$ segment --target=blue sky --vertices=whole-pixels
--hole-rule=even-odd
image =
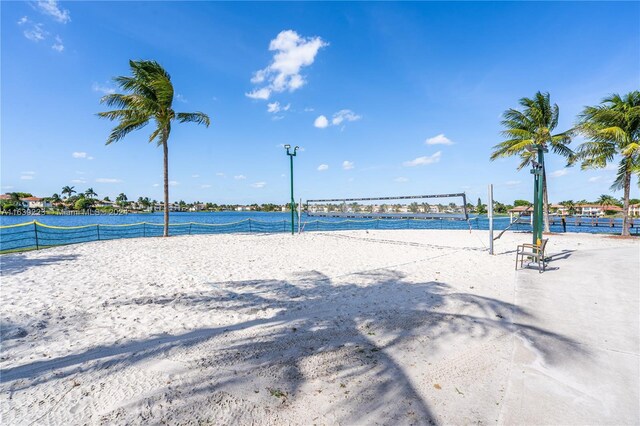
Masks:
[[[491,147],[500,141],[500,114],[523,97],[548,90],[562,112],[558,131],[570,128],[584,105],[596,104],[609,93],[623,93],[640,88],[640,34],[637,30],[640,2],[492,3],[443,2],[425,3],[263,3],[1,2],[1,139],[1,191],[28,191],[46,197],[69,184],[81,190],[91,187],[102,197],[125,192],[131,200],[141,196],[162,198],[162,150],[147,143],[150,126],[109,147],[104,144],[112,123],[97,118],[100,97],[116,89],[110,78],[128,74],[128,59],[157,59],[171,74],[177,95],[173,105],[177,111],[202,111],[211,115],[212,127],[175,123],[169,144],[171,199],[222,203],[287,202],[289,164],[281,144],[300,145],[303,149],[295,159],[296,197],[311,198],[465,192],[473,200],[486,197],[486,185],[493,182],[497,201],[532,198],[530,171],[516,171],[517,158],[489,162]],[[615,170],[580,171],[577,167],[564,170],[564,162],[550,154],[547,160],[551,201],[592,199],[608,191]],[[632,197],[639,197],[634,177]]]

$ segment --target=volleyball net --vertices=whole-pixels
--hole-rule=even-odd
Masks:
[[[308,216],[327,217],[359,218],[364,219],[387,219],[468,220],[468,209],[465,193],[455,193],[453,194],[439,194],[357,198],[329,199],[309,199],[304,205],[304,211]]]

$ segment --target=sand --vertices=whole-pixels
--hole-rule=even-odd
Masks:
[[[530,234],[506,233],[496,244],[496,256],[488,255],[486,231],[357,231],[284,235],[222,235],[135,239],[87,243],[1,257],[2,269],[1,297],[0,408],[3,424],[414,424],[579,423],[583,418],[570,412],[576,395],[550,392],[567,403],[547,418],[543,409],[523,410],[528,383],[518,371],[530,371],[540,394],[558,387],[557,383],[583,383],[570,366],[583,359],[582,373],[589,375],[589,339],[574,331],[589,325],[582,323],[568,329],[561,314],[549,321],[535,286],[549,286],[543,300],[553,299],[554,278],[575,286],[586,278],[568,271],[580,252],[619,250],[638,254],[638,241],[583,234],[551,236],[548,251],[557,255],[544,275],[534,270],[514,271],[515,245],[529,241]],[[623,398],[638,396],[638,376],[628,379],[638,361],[637,260],[634,256],[618,286],[628,290],[620,300],[610,294],[612,306],[627,304],[612,326],[632,325],[619,338],[630,342],[626,357],[613,381],[629,388],[589,402],[594,423],[639,423],[638,404]],[[549,309],[571,318],[571,298],[566,302],[557,300]]]

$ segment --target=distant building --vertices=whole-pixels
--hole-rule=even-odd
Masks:
[[[633,204],[629,206],[629,215],[632,216],[640,216],[640,204]]]
[[[52,207],[51,203],[43,198],[35,197],[26,197],[24,198],[20,198],[21,203],[23,208],[34,209],[41,208],[45,208]]]
[[[586,204],[580,204],[575,207],[576,211],[579,215],[588,216],[601,216],[605,214],[605,211],[609,211],[622,212],[623,210],[621,207],[613,205],[608,205]]]

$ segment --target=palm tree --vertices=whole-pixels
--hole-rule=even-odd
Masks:
[[[93,188],[88,188],[85,192],[84,194],[89,198],[93,198],[95,196],[97,197],[98,194],[94,192]]]
[[[121,193],[116,197],[116,203],[117,203],[122,207],[124,207],[128,199],[126,195],[127,194]]]
[[[73,186],[64,186],[61,192],[64,196],[66,193],[68,197],[71,197],[72,194],[78,192],[74,189],[75,187]]]
[[[597,199],[596,203],[602,206],[617,206],[619,203],[618,199],[610,195],[604,194],[603,194]]]
[[[168,144],[171,128],[171,122],[177,119],[180,123],[191,122],[210,126],[210,118],[202,112],[188,113],[177,113],[171,108],[174,97],[174,91],[170,76],[157,62],[153,61],[143,60],[139,61],[129,61],[132,76],[117,76],[114,80],[126,94],[110,94],[103,97],[100,101],[110,107],[120,108],[110,111],[98,113],[99,117],[119,121],[118,125],[113,129],[107,140],[107,145],[118,141],[134,130],[140,129],[145,126],[153,119],[156,127],[149,138],[149,142],[157,141],[157,145],[163,147],[164,161],[164,236],[169,236],[169,189],[168,166]]]
[[[576,210],[576,202],[575,204],[573,200],[566,200],[568,201],[563,201],[559,203],[561,205],[567,208],[569,216],[570,215],[574,215]]]
[[[494,150],[490,157],[492,161],[498,158],[515,156],[519,156],[521,161],[517,169],[520,170],[536,161],[536,151],[535,147],[540,146],[566,158],[570,158],[573,152],[567,145],[571,142],[572,130],[566,131],[561,133],[553,134],[554,129],[558,126],[559,108],[556,104],[551,105],[549,93],[537,92],[533,99],[523,98],[518,101],[523,110],[509,109],[503,114],[504,118],[501,123],[505,129],[502,133],[508,139],[494,146]],[[543,188],[544,232],[549,232],[549,208],[546,173],[543,168]]]
[[[598,106],[586,106],[580,116],[577,128],[588,140],[579,146],[573,161],[581,161],[582,169],[595,168],[602,168],[619,157],[618,170],[616,178],[610,189],[615,190],[623,189],[623,217],[622,236],[630,236],[629,225],[629,212],[630,186],[632,174],[640,175],[640,91],[633,91],[623,96],[616,94],[604,98]]]

